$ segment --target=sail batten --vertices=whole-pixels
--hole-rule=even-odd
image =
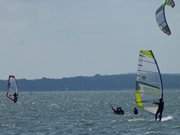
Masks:
[[[149,70],[139,70],[137,71],[142,72],[149,73],[147,72],[152,73],[154,73],[154,71],[149,71],[151,70],[147,71]]]
[[[140,59],[139,61],[141,61],[146,62],[152,64],[156,64],[152,62],[147,60]]]
[[[161,88],[155,85],[151,84],[150,84],[147,82],[137,81],[137,83],[142,84],[155,88],[159,89]]]
[[[136,80],[136,87],[135,96],[135,100],[137,107],[141,108],[146,111],[153,113],[157,110],[157,105],[153,104],[153,103],[158,101],[161,98],[163,98],[163,91],[162,80],[159,68],[156,60],[152,51],[150,50],[141,50],[139,54],[138,65]]]

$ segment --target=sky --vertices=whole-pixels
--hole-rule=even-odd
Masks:
[[[44,77],[53,78],[58,78],[76,76],[82,75],[87,76],[91,76],[95,74],[109,75],[114,74],[136,73],[137,67],[138,54],[140,49],[152,49],[158,62],[162,73],[180,73],[180,15],[180,1],[176,0],[176,6],[174,9],[170,7],[166,7],[166,18],[172,32],[171,36],[165,35],[159,28],[155,20],[155,12],[164,0],[0,0],[0,79],[7,79],[9,74],[14,74],[18,78],[24,78],[31,79]]]

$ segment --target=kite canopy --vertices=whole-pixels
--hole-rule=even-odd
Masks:
[[[156,14],[156,21],[161,30],[168,35],[171,35],[171,31],[166,20],[165,11],[165,4],[162,4],[156,11],[155,16]]]
[[[165,0],[165,2],[157,9],[155,13],[156,19],[156,21],[158,25],[163,32],[168,35],[171,35],[171,31],[169,27],[166,19],[165,10],[165,6],[167,5],[172,7],[173,9],[175,6],[175,2],[172,0]]]
[[[165,5],[171,6],[173,9],[175,6],[175,2],[172,0],[165,0]]]

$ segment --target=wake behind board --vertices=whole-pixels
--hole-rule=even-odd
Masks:
[[[169,116],[171,115],[164,117],[163,116],[161,120],[162,122],[172,120],[173,118],[173,116]]]
[[[173,119],[173,116],[167,115],[169,116],[162,117],[161,122],[163,122],[168,121]],[[156,120],[159,121],[159,119]],[[152,121],[154,121],[153,119]]]
[[[145,121],[145,119],[143,118],[131,118],[133,119],[128,119],[128,122],[134,122],[141,121]],[[163,117],[162,116],[161,122],[163,122],[168,121],[173,119],[173,116],[169,116],[171,115]],[[155,121],[154,118],[153,120],[149,120],[151,121]]]

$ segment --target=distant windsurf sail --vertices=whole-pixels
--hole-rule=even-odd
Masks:
[[[152,51],[153,50],[140,50],[138,64],[137,74],[136,81],[136,85],[135,98],[136,106],[141,109],[145,110],[154,114],[157,110],[158,105],[153,104],[154,102],[158,102],[160,98],[163,98],[163,87],[161,75],[157,62]]]
[[[13,95],[14,93],[18,94],[18,89],[15,76],[14,75],[10,75],[8,79],[8,85],[7,94],[9,95]]]

